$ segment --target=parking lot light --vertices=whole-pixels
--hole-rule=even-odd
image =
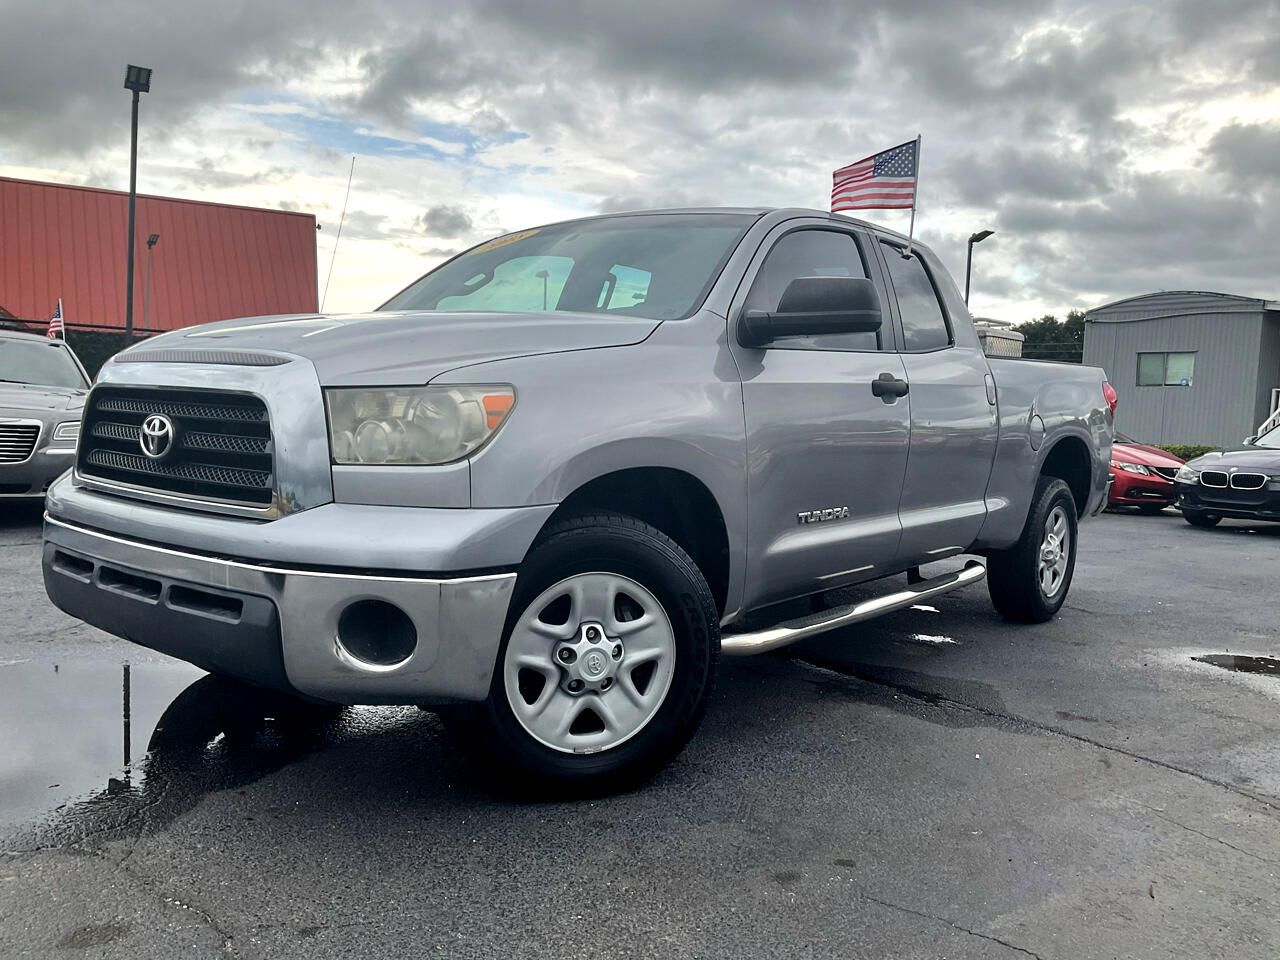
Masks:
[[[974,245],[981,242],[994,234],[994,231],[988,229],[976,232],[970,235],[968,239],[965,278],[965,288],[964,299],[966,304],[968,304],[970,291],[970,285],[972,258]]]
[[[126,307],[125,328],[126,338],[131,340],[133,331],[134,255],[137,185],[136,187],[138,118],[140,95],[150,91],[152,69],[128,64],[123,88],[132,91],[130,173],[130,183],[128,211],[127,265],[126,270]]]

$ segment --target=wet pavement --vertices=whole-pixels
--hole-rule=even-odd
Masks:
[[[1085,528],[1075,588],[1061,617],[1039,628],[1012,627],[995,618],[981,587],[774,656],[728,663],[702,733],[671,769],[636,794],[578,804],[519,805],[498,797],[432,715],[410,708],[300,709],[100,634],[48,608],[40,589],[37,511],[0,516],[0,593],[11,623],[0,657],[0,957],[339,956],[670,957],[1276,957],[1280,947],[1280,679],[1265,661],[1280,656],[1273,600],[1280,559],[1280,528],[1193,530],[1172,513],[1158,517],[1106,516]]]

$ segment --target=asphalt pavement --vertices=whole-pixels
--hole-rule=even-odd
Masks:
[[[1280,570],[1280,527],[1192,529],[1172,510],[1161,516],[1107,515],[1084,526],[1075,584],[1060,617],[1038,628],[1003,623],[980,586],[773,656],[726,663],[703,730],[675,764],[641,791],[593,802],[519,805],[492,793],[468,752],[448,740],[435,716],[410,708],[355,708],[316,722],[69,619],[47,604],[40,581],[39,510],[0,502],[0,948],[0,957],[521,957],[1272,958],[1280,954],[1280,681],[1280,657],[1276,601]]]

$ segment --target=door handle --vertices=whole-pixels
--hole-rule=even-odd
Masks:
[[[874,395],[881,398],[885,403],[891,403],[908,394],[910,389],[907,381],[896,377],[891,373],[886,372],[880,374],[871,384],[871,388]]]

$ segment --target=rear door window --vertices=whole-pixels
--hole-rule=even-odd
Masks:
[[[947,347],[953,343],[951,332],[936,289],[926,268],[918,255],[907,256],[904,248],[894,244],[882,242],[882,248],[897,301],[903,330],[905,350],[909,352],[925,352]]]

